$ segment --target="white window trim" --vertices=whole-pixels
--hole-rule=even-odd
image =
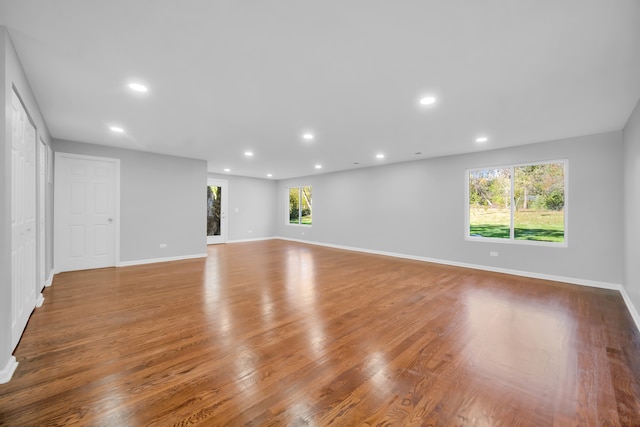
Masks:
[[[313,224],[304,224],[300,223],[294,224],[290,223],[289,212],[289,197],[290,189],[296,188],[300,191],[301,188],[306,187],[314,187],[310,184],[306,184],[308,185],[287,186],[286,199],[286,214],[285,225],[296,227],[303,227],[307,228],[312,227]],[[300,215],[301,206],[300,199],[299,200],[299,219]]]
[[[464,240],[472,242],[494,243],[561,248],[567,248],[569,239],[569,226],[568,221],[569,213],[569,187],[568,183],[569,169],[569,164],[568,159],[557,159],[559,160],[517,163],[505,165],[491,166],[472,168],[465,170],[465,217]],[[563,163],[564,167],[564,242],[550,242],[527,240],[516,240],[514,236],[514,230],[513,221],[515,209],[515,203],[511,200],[510,207],[511,211],[510,226],[510,238],[499,238],[476,236],[469,235],[470,225],[469,194],[469,173],[475,171],[489,169],[502,169],[509,168],[513,171],[514,167],[526,166],[530,166]],[[514,174],[511,172],[511,198],[513,198],[514,178]]]

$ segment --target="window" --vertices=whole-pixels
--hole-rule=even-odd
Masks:
[[[301,187],[297,187],[289,188],[289,224],[308,225],[312,225],[312,186],[303,186]]]
[[[474,240],[495,239],[499,241],[522,242],[541,242],[566,245],[566,160],[541,163],[479,169],[467,171],[468,201],[466,237]]]

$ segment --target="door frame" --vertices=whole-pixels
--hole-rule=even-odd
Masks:
[[[114,243],[114,261],[116,267],[120,266],[120,159],[96,156],[91,156],[72,153],[59,152],[55,152],[55,161],[54,165],[57,165],[60,158],[66,158],[80,160],[98,161],[103,162],[113,163],[115,167],[115,181],[114,196],[115,200],[114,213],[115,230]],[[54,197],[54,236],[53,240],[54,244],[54,273],[57,274],[61,272],[59,268],[60,266],[59,233],[60,222],[56,215],[58,202],[56,197]],[[59,174],[59,168],[54,167],[55,174],[54,183],[54,195],[59,193],[58,189],[60,184]]]
[[[38,138],[37,159],[37,201],[36,205],[37,213],[37,266],[36,295],[37,299],[36,303],[36,307],[42,306],[44,299],[42,291],[46,285],[47,280],[46,275],[46,236],[47,232],[46,221],[46,193],[47,179],[46,175],[47,171],[47,146],[41,137]]]
[[[228,185],[228,181],[226,180],[211,178],[207,178],[207,187],[212,186],[218,186],[222,188],[221,213],[221,234],[219,237],[215,237],[206,236],[207,240],[207,245],[214,244],[223,244],[227,242],[227,234],[228,236],[227,227],[227,213]]]

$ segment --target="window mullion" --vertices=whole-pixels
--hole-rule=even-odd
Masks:
[[[512,166],[510,169],[510,191],[511,189],[510,198],[510,240],[515,240],[514,224],[515,202],[515,168]]]

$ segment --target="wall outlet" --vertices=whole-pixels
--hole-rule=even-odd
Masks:
[[[499,255],[500,254],[496,251],[490,251],[490,256],[493,257],[498,257]]]
[[[161,248],[167,248],[167,244],[166,243],[162,243],[158,246]]]

